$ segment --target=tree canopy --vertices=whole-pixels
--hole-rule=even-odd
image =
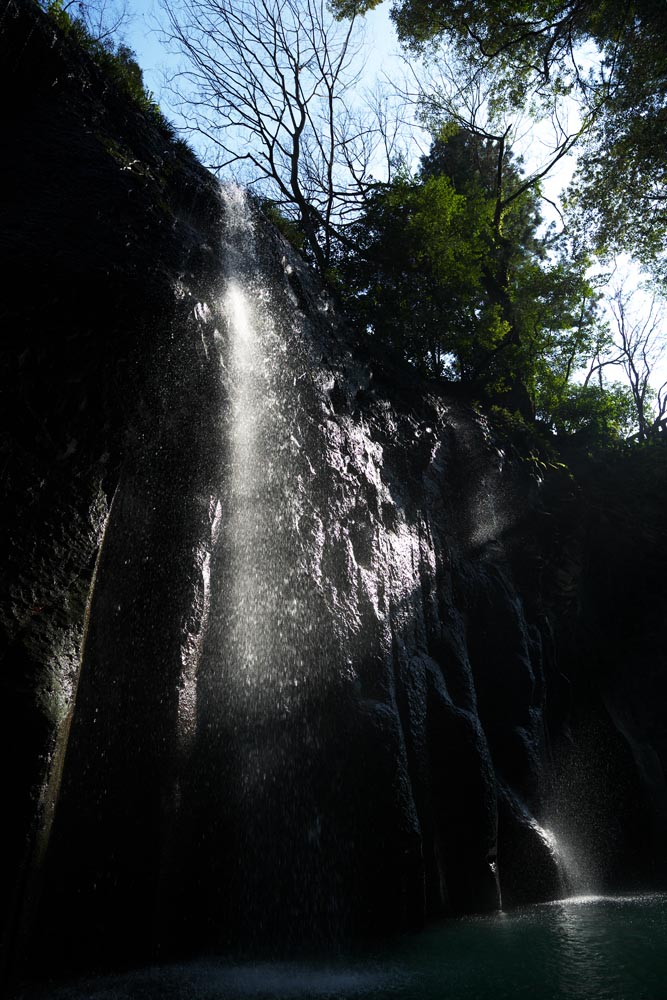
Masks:
[[[499,151],[488,141],[471,132],[454,131],[435,139],[416,174],[405,173],[392,184],[378,185],[356,227],[357,254],[341,256],[340,268],[347,309],[367,335],[386,342],[429,375],[459,380],[483,397],[530,418],[539,417],[550,425],[574,426],[575,395],[569,389],[574,374],[601,351],[607,336],[598,306],[599,297],[586,277],[587,260],[573,258],[541,228],[538,187],[522,188],[522,169],[507,150]],[[599,387],[578,393],[590,410]],[[557,408],[567,396],[570,413],[567,421]],[[506,193],[521,190],[520,197],[509,200]],[[619,423],[622,417],[614,411],[609,418]]]
[[[240,179],[256,187],[300,225],[308,252],[324,275],[330,265],[333,239],[342,240],[347,224],[357,215],[369,183],[373,160],[378,156],[391,157],[392,130],[380,108],[370,108],[354,94],[360,70],[360,36],[354,17],[342,24],[335,21],[325,0],[162,0],[167,17],[166,36],[188,60],[172,81],[172,88],[187,110],[187,129],[206,140],[213,169],[235,168]]]
[[[572,215],[589,248],[599,253],[627,251],[658,272],[663,281],[667,280],[667,171],[667,5],[650,0],[395,0],[391,12],[401,39],[416,50],[441,37],[478,65],[494,66],[502,99],[518,107],[525,103],[528,93],[539,93],[546,101],[567,98],[576,100],[587,123],[579,147],[578,171],[569,198]],[[353,7],[358,13],[376,6],[381,0],[333,0],[340,15]]]
[[[632,317],[624,289],[607,300],[607,318],[589,265],[627,249],[667,281],[667,140],[664,125],[667,114],[667,12],[644,0],[398,0],[392,14],[407,51],[410,86],[389,80],[370,102],[359,97],[359,15],[378,0],[334,0],[335,9],[352,20],[335,21],[325,0],[161,0],[168,19],[164,34],[187,58],[172,84],[184,100],[188,128],[206,139],[215,169],[234,168],[258,193],[264,208],[337,292],[359,336],[390,346],[429,377],[459,381],[471,395],[558,433],[628,434],[635,427],[640,441],[656,437],[665,429],[666,387],[652,388],[653,371],[661,352],[661,329],[656,306],[645,321]],[[129,48],[92,36],[88,21],[71,20],[63,0],[40,0],[67,28],[79,33],[146,108],[157,112]],[[544,223],[543,180],[575,148],[579,163],[557,226]],[[528,167],[518,154],[527,121],[552,126],[541,160],[528,150]],[[429,136],[428,149],[415,157],[416,135]],[[92,0],[100,24],[108,0]],[[574,125],[567,123],[567,102],[579,110]],[[406,127],[413,140],[398,153]],[[609,380],[614,371],[624,374],[624,385]]]

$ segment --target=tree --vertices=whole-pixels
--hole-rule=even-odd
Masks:
[[[534,186],[524,189],[497,214],[498,157],[491,141],[462,130],[436,138],[416,177],[406,175],[376,191],[358,225],[359,255],[341,263],[349,307],[361,328],[391,344],[429,374],[462,380],[474,391],[528,417],[548,414],[547,397],[555,398],[593,354],[601,336],[598,319],[598,297],[586,279],[586,261],[555,255],[547,238],[540,236],[539,191]],[[505,149],[501,171],[506,183],[521,188],[521,167]]]
[[[469,194],[475,186],[483,194],[491,220],[487,228],[487,247],[482,269],[487,309],[493,307],[497,321],[504,327],[505,334],[497,339],[495,355],[487,354],[485,363],[496,365],[496,353],[502,351],[506,356],[501,367],[515,372],[514,394],[519,408],[527,415],[531,407],[527,395],[534,397],[534,389],[522,384],[522,364],[519,360],[529,342],[535,347],[535,336],[523,329],[529,309],[525,295],[522,309],[517,309],[522,281],[529,288],[535,274],[543,275],[543,269],[528,266],[531,253],[544,260],[555,234],[537,241],[535,237],[541,222],[542,181],[575,145],[583,124],[570,129],[556,107],[542,101],[543,121],[551,126],[541,136],[542,159],[528,172],[523,169],[523,159],[515,157],[513,149],[525,136],[526,116],[498,97],[497,75],[465,53],[453,51],[450,46],[435,44],[419,67],[410,69],[416,89],[408,97],[421,108],[421,116],[437,137],[422,165],[422,176],[442,172],[450,176],[458,192]],[[506,363],[512,354],[516,358],[513,364]],[[532,361],[525,369],[533,371]]]
[[[667,9],[664,4],[636,3],[628,5],[629,18],[621,37],[612,50],[610,41],[605,47],[606,79],[602,111],[588,136],[579,159],[579,168],[569,198],[572,211],[572,223],[588,234],[589,241],[604,257],[620,252],[630,253],[667,283],[667,127]]]
[[[504,76],[489,64],[480,64],[470,52],[461,52],[446,44],[434,43],[422,62],[409,66],[414,86],[404,97],[418,107],[420,116],[433,135],[460,136],[472,135],[478,138],[477,162],[468,159],[464,165],[478,176],[483,162],[485,188],[496,197],[495,218],[498,226],[509,206],[531,189],[540,190],[541,183],[572,150],[587,127],[586,121],[580,121],[572,128],[555,102],[534,91],[526,94],[527,108],[520,107],[503,94]],[[515,151],[532,140],[531,170],[527,172],[523,169],[519,172],[504,169],[515,157]],[[542,126],[539,141],[533,140],[537,118]],[[454,156],[455,150],[450,142],[447,155]]]
[[[580,70],[580,50],[582,43],[592,40],[607,59],[606,70],[611,69],[611,60],[627,48],[636,48],[630,32],[638,29],[651,36],[663,34],[667,20],[664,9],[650,0],[396,0],[392,8],[392,17],[402,40],[413,47],[421,47],[437,37],[448,36],[463,50],[477,53],[478,61],[497,60],[512,73],[516,82],[537,75],[544,81],[574,79],[584,87],[592,82]],[[333,6],[340,16],[347,17],[353,12],[358,15],[376,7],[383,0],[334,0]]]
[[[168,36],[189,61],[174,85],[188,110],[188,128],[209,139],[214,151],[212,165],[217,170],[246,168],[243,179],[260,186],[262,194],[297,220],[319,272],[325,274],[330,266],[335,240],[345,238],[345,230],[362,206],[380,148],[390,157],[392,142],[391,132],[382,116],[373,116],[368,109],[357,110],[353,90],[358,80],[360,41],[354,17],[344,27],[332,18],[323,0],[164,0],[169,25]]]
[[[82,48],[114,83],[146,114],[152,118],[170,138],[175,132],[163,116],[151,92],[146,89],[141,68],[136,59],[136,53],[122,41],[122,30],[131,21],[126,0],[37,0],[45,12],[63,33]]]
[[[111,51],[132,19],[127,0],[40,0],[40,5],[49,13],[78,19],[84,28],[92,41],[108,46]]]
[[[613,345],[606,358],[600,360],[592,373],[601,372],[603,367],[609,365],[621,368],[629,385],[637,428],[637,440],[643,442],[655,437],[667,427],[667,378],[655,390],[650,383],[657,369],[662,368],[667,357],[667,340],[665,336],[664,318],[659,301],[655,295],[637,307],[637,291],[626,291],[621,284],[617,284],[610,299],[610,308],[614,319],[615,333]]]
[[[493,372],[499,388],[512,395],[525,416],[540,410],[545,381],[565,387],[579,367],[589,358],[595,338],[599,337],[598,297],[586,278],[587,258],[569,255],[551,231],[542,232],[540,175],[526,175],[503,137],[485,131],[460,128],[443,139],[436,139],[428,156],[422,160],[422,177],[443,173],[450,177],[456,190],[479,204],[481,198],[486,205],[485,248],[480,269],[484,304],[478,315],[493,313],[502,335],[496,334],[493,350],[479,360],[476,375],[489,383]]]
[[[576,223],[588,248],[605,253],[627,251],[658,271],[667,282],[667,171],[667,4],[646,0],[396,0],[392,13],[401,38],[413,48],[428,48],[433,39],[447,38],[460,56],[482,67],[494,66],[498,78],[496,93],[516,108],[525,106],[530,94],[551,103],[567,96],[578,100],[584,125],[578,138],[579,171],[570,199]],[[334,0],[341,15],[353,7],[359,12],[376,6],[379,0]]]
[[[350,232],[356,252],[343,254],[338,263],[340,283],[347,311],[363,334],[389,344],[425,374],[471,380],[475,362],[475,341],[481,338],[476,310],[480,303],[481,268],[485,252],[483,206],[478,213],[465,196],[457,194],[449,178],[442,176],[421,180],[403,172],[390,184],[378,185],[368,199],[363,213]]]
[[[589,444],[600,444],[626,437],[631,432],[633,425],[633,406],[630,392],[627,386],[619,382],[599,384],[595,382],[584,384],[574,381],[564,384],[544,385],[539,413],[540,420],[559,436],[574,437]]]

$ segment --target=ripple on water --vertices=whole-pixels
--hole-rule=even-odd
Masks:
[[[380,966],[365,964],[340,966],[291,963],[253,963],[234,965],[213,961],[199,961],[186,964],[147,968],[121,975],[82,980],[53,990],[20,996],[56,1000],[170,1000],[175,997],[184,1000],[296,1000],[301,997],[322,1000],[337,1000],[386,996],[401,996],[408,979],[407,974],[384,964]]]
[[[204,1000],[418,1000],[664,1000],[667,995],[667,894],[645,894],[602,896],[589,894],[500,914],[450,921],[400,940],[391,950],[352,960],[300,963],[232,963],[209,960],[146,969],[17,996],[17,1000]]]

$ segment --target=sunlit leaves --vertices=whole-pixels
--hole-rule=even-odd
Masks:
[[[569,224],[579,229],[590,251],[603,253],[628,251],[667,280],[667,174],[667,4],[653,0],[447,0],[397,0],[392,13],[404,42],[419,49],[442,38],[463,57],[478,67],[493,65],[496,78],[488,107],[497,118],[513,108],[539,115],[567,100],[577,102],[583,127],[575,140],[581,164],[569,202],[577,209]]]

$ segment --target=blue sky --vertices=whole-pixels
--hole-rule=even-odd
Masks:
[[[157,100],[161,103],[162,71],[169,63],[168,53],[159,40],[157,28],[159,9],[155,0],[131,0],[130,6],[132,18],[130,25],[123,33],[127,43],[134,51],[144,74],[145,83],[154,94]]]
[[[166,115],[178,125],[178,112],[170,105],[169,96],[164,87],[164,77],[179,66],[179,57],[171,54],[160,39],[159,23],[164,16],[160,8],[159,0],[129,0],[132,20],[123,33],[124,41],[135,51],[139,63],[144,73],[145,82]],[[383,72],[391,76],[398,75],[399,60],[395,55],[399,48],[395,33],[389,17],[389,4],[385,2],[364,18],[366,42],[366,69],[362,81],[369,88]],[[571,177],[574,159],[569,158],[544,182],[544,191],[548,198],[558,202],[560,193]],[[655,376],[660,382],[667,377],[667,361],[663,361],[657,368]],[[639,281],[639,272],[635,268],[628,280],[630,288]],[[194,136],[189,135],[188,139],[203,159],[203,150],[199,148]],[[545,205],[545,216],[556,218],[556,214]],[[530,170],[530,152],[525,165]],[[614,377],[618,377],[617,373],[609,373]]]
[[[160,39],[159,23],[165,18],[160,7],[160,0],[129,0],[133,19],[124,32],[124,39],[135,52],[144,74],[145,82],[166,115],[178,125],[178,110],[170,104],[169,95],[164,86],[165,74],[176,71],[181,58],[169,52],[168,48]],[[366,68],[362,83],[369,88],[384,73],[397,80],[401,70],[398,39],[389,16],[390,5],[385,1],[363,18],[366,43],[365,50]],[[565,161],[545,180],[544,187],[546,196],[557,201],[560,192],[570,179],[573,168],[573,160]],[[188,136],[189,142],[197,147],[195,136]],[[528,153],[526,166],[530,168]]]
[[[145,84],[152,93],[166,115],[177,123],[178,112],[170,106],[169,97],[164,88],[164,77],[179,67],[179,57],[170,53],[167,46],[160,40],[159,24],[165,18],[158,0],[129,0],[131,21],[123,32],[123,39],[132,48],[143,71]],[[389,4],[384,3],[364,17],[364,24],[366,43],[364,84],[370,87],[380,74],[389,70],[393,61],[398,65],[398,40],[389,16]],[[196,146],[194,139],[190,136],[189,141]]]

